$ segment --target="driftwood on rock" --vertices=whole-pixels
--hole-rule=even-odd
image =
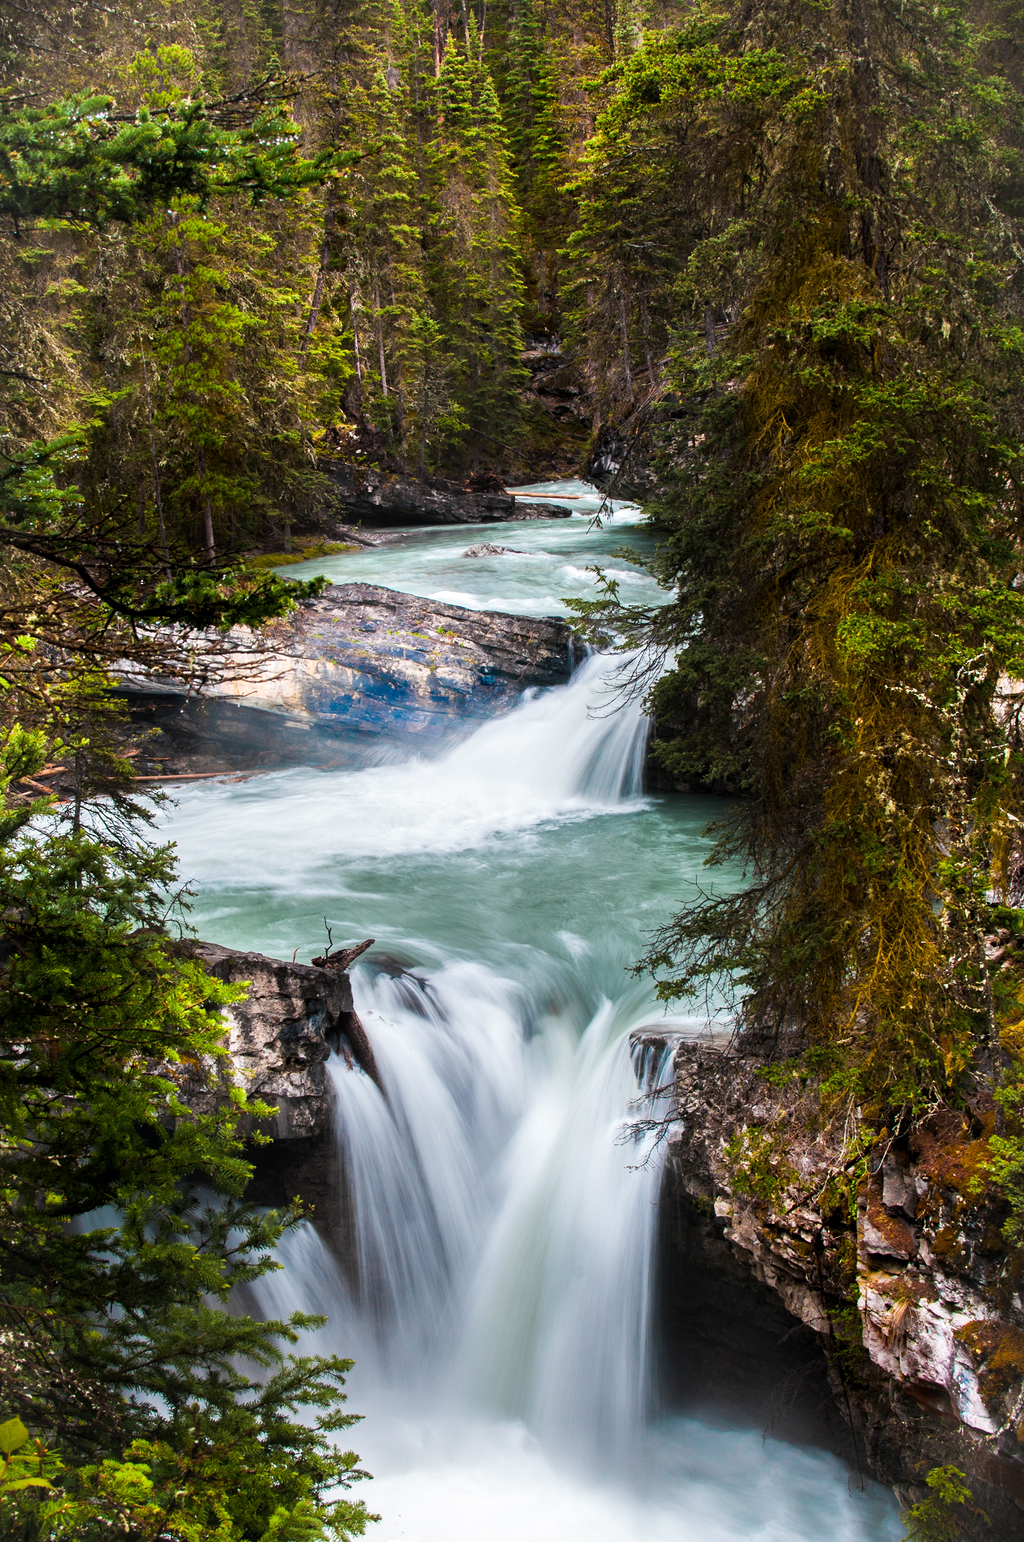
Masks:
[[[375,938],[369,938],[337,953],[329,952],[323,956],[312,959],[312,964],[317,967],[344,971],[374,943]]]

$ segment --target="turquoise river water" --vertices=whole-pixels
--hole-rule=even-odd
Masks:
[[[532,696],[439,756],[348,771],[296,770],[184,788],[163,823],[198,894],[193,920],[203,938],[288,959],[322,951],[325,916],[337,942],[373,936],[391,971],[357,965],[353,990],[388,1088],[387,1104],[362,1071],[331,1061],[340,1142],[356,1207],[357,1265],[344,1277],[309,1226],[288,1239],[285,1269],[261,1285],[258,1304],[271,1316],[299,1306],[330,1316],[319,1341],[357,1360],[349,1385],[351,1407],[366,1419],[351,1435],[374,1479],[361,1494],[383,1518],[370,1534],[386,1542],[895,1542],[901,1531],[890,1496],[875,1485],[858,1485],[839,1458],[718,1420],[671,1417],[653,1406],[651,1301],[659,1163],[626,1137],[638,1094],[628,1032],[654,1022],[688,1036],[727,1032],[728,1021],[712,1008],[664,1014],[647,982],[628,973],[648,934],[710,875],[701,869],[713,799],[641,795],[640,770],[646,727],[637,704],[616,707],[614,659],[589,658],[567,686]],[[628,505],[594,528],[598,497],[583,484],[555,483],[532,490],[565,497],[571,519],[410,531],[391,545],[286,569],[377,583],[473,607],[558,615],[563,596],[594,593],[588,563],[617,570],[625,598],[657,597],[652,580],[611,554],[623,543],[650,548]],[[519,555],[463,559],[462,550],[482,540],[523,548]]]

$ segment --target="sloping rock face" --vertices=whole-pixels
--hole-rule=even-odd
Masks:
[[[248,1154],[256,1169],[247,1197],[259,1203],[281,1207],[297,1195],[314,1208],[312,1220],[338,1257],[347,1257],[350,1210],[332,1128],[332,1095],[325,1065],[333,1048],[351,1061],[364,1059],[368,1044],[353,1008],[349,976],[338,970],[282,961],[209,943],[195,943],[191,949],[209,973],[228,984],[248,983],[247,998],[224,1009],[230,1062],[225,1074],[251,1097],[276,1107],[276,1115],[260,1127],[272,1137],[272,1145],[252,1147]],[[198,1111],[215,1103],[217,1093],[187,1093],[189,1104]]]
[[[369,526],[432,525],[502,522],[542,518],[566,518],[572,512],[550,504],[527,502],[505,491],[473,491],[454,483],[435,478],[421,480],[369,466],[358,467],[346,462],[324,460],[320,464],[333,483],[340,508],[349,522],[360,521]]]
[[[718,1269],[724,1281],[738,1260],[758,1290],[767,1287],[802,1331],[814,1335],[826,1355],[835,1408],[850,1428],[854,1458],[909,1503],[924,1497],[926,1472],[950,1464],[965,1472],[982,1516],[964,1517],[965,1536],[1024,1540],[1024,1318],[1020,1259],[1008,1258],[999,1230],[999,1206],[976,1198],[984,1115],[939,1113],[908,1139],[888,1141],[870,1153],[854,1222],[828,1176],[838,1166],[839,1134],[775,1143],[778,1130],[803,1128],[799,1089],[775,1088],[758,1075],[758,1061],[729,1052],[683,1044],[675,1051],[675,1107],[668,1140],[664,1196],[670,1247],[692,1250],[674,1264],[680,1277]]]
[[[369,734],[421,735],[455,730],[460,723],[486,718],[514,707],[524,689],[565,683],[579,655],[579,645],[564,622],[469,610],[366,584],[333,585],[318,599],[302,602],[292,614],[255,631],[238,626],[224,639],[211,639],[209,655],[199,657],[206,694],[334,728],[349,728]]]

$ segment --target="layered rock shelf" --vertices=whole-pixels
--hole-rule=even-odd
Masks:
[[[564,684],[578,658],[579,645],[564,622],[465,609],[369,584],[333,585],[319,598],[301,603],[293,613],[256,631],[237,626],[224,640],[215,635],[195,651],[195,668],[205,695],[288,716],[299,725],[403,736],[448,732],[512,708],[525,688]]]
[[[247,1153],[256,1170],[247,1197],[261,1203],[282,1207],[297,1196],[312,1207],[312,1220],[337,1256],[344,1259],[349,1251],[350,1213],[332,1127],[332,1097],[326,1064],[333,1049],[378,1080],[372,1049],[354,1008],[349,975],[342,970],[279,960],[202,941],[191,948],[208,973],[228,984],[247,984],[246,998],[223,1009],[227,1029],[225,1083],[243,1087],[250,1101],[262,1100],[277,1112],[258,1126],[273,1144],[253,1147]],[[198,1113],[212,1107],[223,1093],[186,1088],[189,1103]],[[251,1118],[241,1125],[243,1135],[253,1129]]]
[[[548,502],[532,502],[501,489],[478,491],[438,478],[419,479],[369,466],[359,467],[345,461],[323,460],[320,467],[332,480],[339,509],[348,522],[375,526],[438,525],[486,523],[569,517],[570,511]]]

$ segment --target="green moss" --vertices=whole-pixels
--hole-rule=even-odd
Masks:
[[[777,1208],[786,1189],[800,1177],[788,1158],[787,1147],[783,1131],[776,1125],[740,1131],[727,1142],[724,1153],[734,1190],[738,1194],[756,1199],[767,1210]]]
[[[268,553],[251,556],[246,559],[246,567],[255,570],[265,570],[298,563],[344,552],[355,552],[361,549],[352,543],[309,542],[300,544],[299,549],[286,553]]]
[[[980,1366],[979,1387],[986,1404],[995,1405],[1024,1379],[1024,1331],[1007,1324],[988,1321],[971,1321],[955,1332],[955,1338],[967,1348],[976,1364]]]

